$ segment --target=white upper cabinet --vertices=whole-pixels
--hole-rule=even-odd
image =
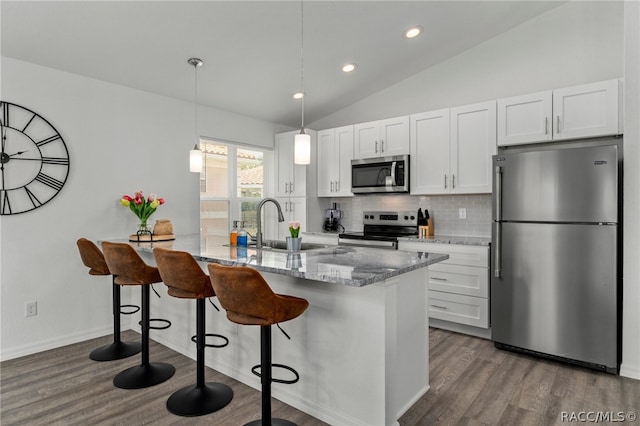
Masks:
[[[358,159],[398,155],[406,155],[409,151],[409,116],[403,116],[394,118],[358,124],[354,125],[354,158]]]
[[[618,134],[620,133],[619,116],[619,82],[618,79],[561,89],[553,91],[554,135],[554,140],[568,139]]]
[[[317,148],[318,168],[318,176],[317,189],[319,197],[323,197],[352,196],[351,187],[351,160],[353,157],[354,133],[354,125],[320,131],[317,136],[318,140]]]
[[[445,185],[445,181],[449,175],[450,169],[450,111],[449,108],[440,110],[410,115],[411,136],[410,141],[410,189],[412,194],[439,194],[448,193],[449,189]]]
[[[410,121],[411,129],[411,149],[410,153],[411,169],[411,194],[487,193],[491,193],[491,157],[496,151],[496,101],[481,103],[411,115]]]
[[[276,197],[306,196],[306,165],[294,165],[294,136],[300,131],[292,131],[275,135],[275,175]]]
[[[492,193],[492,156],[496,154],[496,101],[490,101],[477,104],[451,108],[451,192],[458,193]]]
[[[619,115],[619,82],[617,79],[508,98],[498,100],[498,146],[503,146],[619,134],[621,130]]]
[[[497,115],[498,142],[499,146],[511,145],[552,140],[552,91],[535,93],[497,100],[498,117]]]

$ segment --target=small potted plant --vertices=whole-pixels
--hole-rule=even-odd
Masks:
[[[301,242],[302,238],[299,237],[300,227],[300,221],[295,220],[290,222],[289,223],[289,228],[290,236],[286,238],[287,250],[291,252],[296,252],[300,251],[301,247]]]

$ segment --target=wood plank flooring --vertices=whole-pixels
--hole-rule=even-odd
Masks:
[[[430,329],[430,390],[399,420],[400,426],[435,425],[562,425],[562,412],[604,412],[613,414],[631,412],[640,415],[640,381],[624,378],[495,349],[490,341],[437,329]],[[88,341],[0,363],[0,422],[3,426],[18,425],[191,425],[209,424],[222,425],[240,425],[260,417],[260,392],[210,369],[206,368],[206,380],[222,382],[234,388],[234,398],[228,406],[217,412],[203,417],[185,418],[173,415],[166,410],[166,399],[173,391],[195,382],[195,361],[151,341],[151,361],[171,362],[176,368],[176,374],[169,381],[150,388],[138,390],[124,390],[113,387],[112,380],[116,373],[139,362],[139,356],[113,362],[94,362],[87,357],[92,349],[111,342],[110,335]],[[291,420],[301,426],[326,425],[319,420],[274,399],[272,404],[274,416]],[[123,332],[123,340],[138,340],[140,335],[131,331]]]

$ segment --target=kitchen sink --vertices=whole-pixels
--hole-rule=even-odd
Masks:
[[[262,250],[287,251],[286,241],[276,240],[263,240],[262,245]],[[301,251],[305,251],[325,248],[329,246],[324,244],[301,242]],[[250,242],[249,247],[255,247],[255,242]]]

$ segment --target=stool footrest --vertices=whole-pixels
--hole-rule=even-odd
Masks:
[[[280,364],[272,363],[272,367],[284,369],[289,371],[294,374],[295,378],[291,380],[277,379],[272,377],[272,382],[287,384],[293,384],[299,382],[299,375],[296,370],[291,367],[284,365]],[[261,368],[261,364],[259,364],[251,368],[252,373],[257,376],[261,378],[261,373],[257,371]]]
[[[139,311],[140,311],[140,306],[128,304],[123,304],[125,305],[120,305],[120,314],[129,315],[136,313]],[[131,308],[133,310],[129,311],[123,311],[123,308],[127,308],[127,309]]]
[[[223,340],[225,342],[223,343],[218,345],[214,344],[206,344],[205,342],[205,347],[221,348],[225,347],[229,344],[229,340],[225,336],[218,334],[204,334],[206,340],[206,337],[215,337]],[[191,341],[195,343],[197,343],[197,335],[195,335],[191,337]]]
[[[156,330],[161,330],[168,329],[172,325],[171,321],[165,319],[161,319],[153,318],[149,320],[150,324],[153,322],[162,322],[167,324],[164,326],[155,326],[149,325],[149,329]],[[141,326],[142,326],[142,320],[137,323]]]

